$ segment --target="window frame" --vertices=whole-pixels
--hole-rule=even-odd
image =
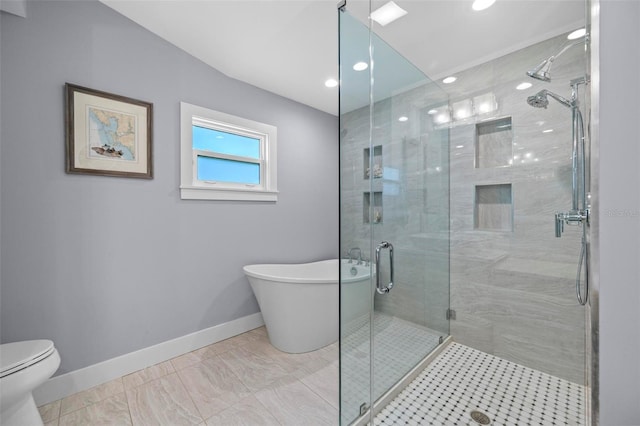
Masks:
[[[273,202],[277,201],[277,127],[183,102],[180,102],[181,124],[181,180],[180,189],[181,199],[250,201],[258,201]],[[193,149],[193,126],[196,126],[260,140],[260,159]],[[260,168],[260,184],[250,184],[230,182],[199,181],[197,164],[198,156],[258,164]]]

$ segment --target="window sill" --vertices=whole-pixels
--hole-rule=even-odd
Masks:
[[[181,199],[202,200],[216,200],[239,201],[277,202],[278,191],[273,191],[229,189],[215,189],[191,186],[181,186],[180,189]]]

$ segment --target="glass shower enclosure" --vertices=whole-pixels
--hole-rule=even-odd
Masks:
[[[340,424],[365,425],[432,361],[428,372],[433,378],[460,370],[471,375],[458,381],[442,380],[438,391],[426,390],[430,400],[415,404],[439,424],[464,424],[479,419],[494,419],[496,424],[590,424],[592,378],[587,271],[590,232],[588,219],[589,145],[589,21],[585,19],[586,3],[579,0],[563,2],[545,1],[545,8],[520,2],[502,2],[513,19],[526,8],[525,25],[537,35],[504,48],[497,47],[477,64],[458,67],[455,84],[438,86],[364,24],[369,14],[355,2],[339,11],[340,83],[340,241],[342,277],[367,269],[369,279],[349,282],[343,278],[340,287]],[[487,367],[464,362],[478,359],[499,365],[501,373],[486,381]],[[466,353],[444,369],[437,366],[457,348]],[[432,11],[432,2],[412,2],[426,18]],[[455,409],[451,420],[438,404],[439,396]],[[438,2],[451,15],[460,2]],[[550,24],[540,35],[539,22]],[[444,42],[449,50],[461,48]],[[393,41],[392,29],[385,33]]]
[[[431,116],[438,113],[436,106],[448,104],[447,95],[422,73],[354,17],[343,7],[339,12],[340,48],[340,220],[341,277],[365,267],[369,272],[368,280],[340,283],[340,388],[341,424],[351,424],[357,420],[367,422],[374,413],[373,407],[386,403],[394,396],[403,378],[409,379],[429,355],[435,353],[449,337],[449,225],[449,129],[447,125],[438,126]]]

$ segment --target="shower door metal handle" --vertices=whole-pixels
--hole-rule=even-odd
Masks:
[[[376,248],[375,254],[376,280],[376,291],[380,294],[386,294],[393,288],[394,274],[393,245],[386,241],[382,241]],[[390,269],[390,281],[387,286],[382,287],[380,281],[381,281],[380,266],[380,251],[383,249],[389,249]]]

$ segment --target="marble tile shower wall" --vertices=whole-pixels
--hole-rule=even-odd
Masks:
[[[564,34],[459,73],[457,82],[447,88],[450,104],[490,92],[496,97],[497,110],[445,125],[434,125],[426,111],[447,102],[435,84],[408,91],[375,104],[373,144],[384,145],[382,153],[383,167],[400,170],[396,182],[389,176],[373,180],[373,190],[382,192],[382,221],[371,226],[363,218],[363,193],[369,191],[369,181],[365,179],[363,150],[369,146],[369,108],[344,113],[341,120],[341,221],[342,252],[356,245],[368,253],[370,227],[376,242],[386,238],[396,246],[396,285],[390,298],[376,298],[376,308],[436,330],[449,331],[458,342],[506,359],[580,384],[584,384],[585,310],[576,303],[575,280],[581,233],[577,227],[566,227],[562,238],[554,237],[554,212],[569,210],[571,203],[571,111],[551,99],[547,109],[529,107],[525,98],[545,88],[567,98],[571,95],[569,81],[585,74],[584,50],[576,45],[555,61],[550,84],[525,76],[526,71],[557,52],[566,40]],[[476,167],[476,124],[506,117],[511,119],[511,165],[497,166],[505,158],[491,159],[492,153],[505,155],[504,135],[484,139],[480,154],[484,167]],[[504,212],[505,207],[512,210],[511,222],[501,229],[482,229],[483,223],[491,223],[491,217],[482,220],[478,227],[476,186],[505,193],[505,188],[511,187],[510,199],[481,205],[480,212]],[[450,296],[450,306],[458,315],[449,325],[445,318]],[[521,91],[514,88],[523,81],[533,83],[531,88]],[[403,123],[396,120],[400,114],[410,119]]]
[[[569,81],[585,74],[584,50],[577,46],[555,61],[550,84],[526,77],[525,72],[559,51],[567,36],[560,36],[459,73],[455,88],[450,93],[451,101],[488,92],[495,94],[498,107],[491,117],[511,117],[512,153],[511,164],[504,167],[476,168],[476,119],[453,126],[450,133],[451,161],[451,306],[457,313],[456,320],[451,322],[451,333],[456,341],[497,356],[580,384],[584,383],[585,310],[575,300],[575,278],[580,247],[581,229],[568,226],[562,238],[556,238],[554,232],[554,213],[560,211],[568,211],[571,205],[571,110],[551,99],[547,109],[530,107],[525,100],[544,88],[567,98],[571,96]],[[475,192],[478,185],[496,188],[503,185],[511,185],[511,205],[503,200],[500,209],[512,209],[512,223],[505,230],[481,229],[473,212],[479,213],[478,196]],[[534,86],[521,91],[514,88],[526,80]],[[498,142],[490,139],[484,143]]]

